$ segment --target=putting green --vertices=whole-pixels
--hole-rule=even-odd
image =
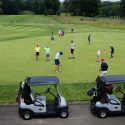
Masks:
[[[109,75],[116,74],[125,74],[124,66],[125,64],[124,52],[125,48],[124,41],[125,43],[125,30],[119,26],[119,28],[113,28],[107,27],[102,24],[92,25],[81,23],[74,23],[69,24],[63,23],[57,17],[53,16],[46,16],[48,17],[40,16],[29,16],[25,15],[23,16],[0,16],[0,72],[0,84],[17,84],[27,76],[55,75],[60,78],[61,83],[73,83],[90,82],[94,82],[96,77],[99,73],[100,63],[96,62],[96,52],[99,47],[101,50],[101,57],[105,58],[109,66],[108,73]],[[61,63],[61,69],[64,71],[60,73],[55,73],[53,70],[53,63],[56,52],[62,50],[64,54],[60,59]],[[68,59],[70,55],[70,41],[73,40],[76,46],[75,53],[75,59]],[[51,49],[51,57],[48,63],[45,58],[44,48],[48,45]],[[41,47],[39,60],[35,60],[35,51],[34,49],[37,41]],[[110,58],[110,51],[109,44],[113,45],[115,49],[115,54],[113,59]],[[59,38],[57,34],[61,27],[65,32],[64,38]],[[56,43],[51,44],[50,38],[51,32],[54,32],[55,41]],[[87,38],[90,33],[91,35],[92,42],[89,46]],[[70,33],[72,26],[74,29],[74,33]],[[77,21],[78,18],[72,18],[72,20]],[[9,23],[12,21],[13,19],[13,23]]]

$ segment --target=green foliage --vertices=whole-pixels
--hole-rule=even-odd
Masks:
[[[0,10],[0,15],[3,14],[3,11],[1,7]]]
[[[100,2],[100,0],[65,0],[64,3],[63,7],[63,11],[66,13],[71,13],[71,15],[80,16],[88,16],[92,17],[97,15],[98,13],[99,6]]]
[[[0,15],[3,14],[2,4],[2,0],[0,0]]]
[[[125,17],[125,0],[121,0],[120,9],[122,10],[120,11],[121,17]]]
[[[34,0],[33,6],[34,10],[34,11],[36,14],[51,15],[56,15],[58,11],[60,8],[60,4],[59,0],[52,0],[54,1],[50,0]]]
[[[24,2],[25,10],[33,11],[33,6],[34,0],[27,0]]]
[[[25,15],[33,15],[35,14],[31,11],[23,11],[22,14]]]
[[[125,15],[125,0],[121,0],[120,2],[110,2],[98,0],[66,0],[62,3],[61,4],[59,0],[0,0],[0,14],[15,15],[23,14],[23,11],[31,11],[36,14],[43,15],[61,15],[61,13],[65,13],[65,15],[67,15],[69,14],[73,16],[85,16],[92,17],[99,16],[112,17],[110,16],[117,17],[124,17]]]
[[[11,15],[12,14],[16,14],[16,15],[20,14],[23,8],[23,6],[21,0],[2,0],[2,6],[3,12],[4,14],[8,14]]]
[[[100,16],[111,17],[111,16],[116,17],[120,17],[120,2],[112,2],[104,1],[106,2],[102,2],[100,7],[100,11],[99,12]]]

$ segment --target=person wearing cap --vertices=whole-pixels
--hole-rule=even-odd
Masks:
[[[59,70],[60,62],[59,60],[60,58],[63,54],[62,50],[61,52],[60,50],[58,53],[57,51],[54,61],[54,68],[56,72],[61,72],[60,68]]]
[[[107,75],[108,65],[105,61],[105,59],[103,58],[101,58],[101,65],[100,69],[101,73],[100,76],[106,76]]]

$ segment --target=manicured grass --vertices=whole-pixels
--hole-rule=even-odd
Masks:
[[[59,86],[59,90],[61,93],[61,95],[65,97],[68,102],[79,101],[88,101],[93,97],[91,97],[87,95],[87,91],[92,87],[97,85],[94,83],[72,83],[74,84],[68,83],[70,84],[60,84]],[[0,85],[0,103],[16,103],[16,99],[18,92],[19,86],[17,85]],[[52,86],[40,86],[34,87],[35,86],[31,87],[32,90],[37,93],[41,94],[42,96],[46,96],[47,101],[53,101],[54,99],[54,97],[48,93],[46,94],[45,95],[45,90],[49,87],[51,92],[55,95],[56,95],[56,92],[54,87]],[[119,85],[114,85],[113,88],[113,92],[116,96],[117,97],[121,100],[123,96],[124,95],[119,92],[115,92],[115,91],[118,86]],[[125,84],[121,84],[121,85],[119,84],[122,88],[123,93],[125,90]]]
[[[109,19],[99,18],[94,20],[94,21],[90,18],[86,18],[85,17],[83,21],[79,21],[81,17],[67,17],[45,16],[24,15],[20,16],[0,16],[0,72],[0,85],[8,85],[7,89],[11,85],[17,85],[21,81],[27,76],[42,76],[46,75],[48,76],[55,75],[59,77],[62,90],[65,96],[67,96],[68,100],[72,101],[77,100],[87,100],[90,98],[85,95],[86,92],[95,81],[96,77],[100,74],[99,70],[101,64],[96,62],[96,52],[99,47],[101,50],[101,57],[105,58],[109,66],[108,74],[125,74],[124,67],[125,62],[124,53],[125,47],[124,43],[125,39],[125,21],[117,19],[116,21]],[[62,73],[55,73],[53,70],[53,63],[56,52],[62,50],[64,54],[60,59],[61,63],[61,67],[63,71]],[[70,41],[73,39],[76,45],[75,54],[75,59],[73,60],[68,58],[70,55]],[[50,62],[46,62],[45,57],[44,49],[43,48],[48,45],[49,45],[51,49],[51,57]],[[36,42],[39,42],[41,48],[40,55],[40,59],[35,61],[35,52],[34,50]],[[110,51],[109,44],[113,45],[115,49],[115,55],[113,59],[110,58]],[[59,38],[57,34],[60,28],[64,29],[66,35],[62,38]],[[56,43],[54,44],[51,43],[50,38],[51,32],[54,32],[54,35]],[[87,38],[90,33],[92,37],[92,42],[89,46]],[[14,92],[12,98],[16,95],[17,91],[15,86]],[[74,33],[70,33],[71,28],[74,28]],[[13,103],[13,99],[9,98],[8,101]],[[70,97],[71,93],[75,93],[73,97]],[[77,92],[75,88],[78,88]],[[7,101],[7,98],[4,99]]]
[[[88,100],[91,98],[88,96],[87,95],[86,89],[87,91],[89,88],[92,84],[93,83],[86,83],[88,84],[82,83],[76,83],[72,84],[61,84],[59,85],[59,89],[61,93],[61,95],[65,97],[69,103],[70,100],[70,102],[73,101],[83,101]],[[16,102],[16,98],[18,93],[19,86],[17,85],[0,85],[0,103],[14,103]],[[48,100],[49,98],[49,101],[55,99],[49,94],[50,93],[46,94],[43,92],[48,88],[44,86],[43,88],[42,86],[40,87],[41,86],[37,87],[37,89],[32,88],[34,91],[35,92],[39,93],[47,97]],[[49,87],[51,88],[51,92],[53,93],[55,92],[55,88],[54,90],[50,85]],[[56,95],[55,93],[54,95]]]

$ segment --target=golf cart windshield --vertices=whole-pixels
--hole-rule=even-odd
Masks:
[[[55,95],[58,94],[56,95],[60,96],[60,92],[59,92],[57,84],[58,85],[59,84],[59,80],[58,77],[54,76],[35,76],[31,77],[26,77],[25,81],[25,85],[26,84],[29,86],[45,86],[41,88],[42,89],[43,88],[44,90],[47,86],[46,92],[44,93],[49,93],[54,96]],[[51,85],[55,87],[56,91],[56,93],[54,94],[51,92],[50,93],[50,89],[51,87],[50,88]],[[53,89],[51,89],[51,90],[55,90]]]
[[[32,85],[36,86],[41,85],[57,85],[59,83],[59,79],[55,76],[34,76],[32,77],[26,77],[25,82],[27,85]]]

